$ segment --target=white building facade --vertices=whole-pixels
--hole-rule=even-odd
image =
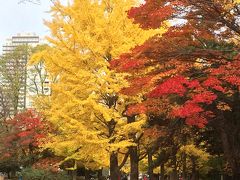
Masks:
[[[17,103],[18,105],[17,110],[20,111],[27,108],[32,108],[32,98],[39,94],[50,94],[49,82],[47,78],[47,74],[44,67],[43,63],[33,66],[27,66],[30,56],[29,52],[23,52],[18,61],[19,67],[22,71],[19,85],[18,94],[18,99]],[[33,48],[41,44],[42,40],[36,34],[27,33],[23,34],[18,34],[8,39],[2,48],[2,55],[6,57],[17,50],[19,46],[24,46],[28,47]],[[9,74],[12,70],[12,76],[17,75],[14,71],[14,65],[16,65],[16,60],[9,58],[7,61],[6,68]],[[5,89],[8,90],[8,88],[12,82],[6,82],[8,81],[1,78],[3,84]],[[11,107],[12,112],[13,111],[14,107]],[[10,113],[13,114],[15,113]]]

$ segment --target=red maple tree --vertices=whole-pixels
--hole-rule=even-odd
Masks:
[[[183,119],[189,125],[195,125],[202,128],[211,120],[218,121],[216,129],[224,129],[219,133],[221,137],[226,137],[223,141],[223,149],[234,176],[240,177],[238,170],[240,167],[240,145],[234,137],[238,137],[240,110],[239,100],[240,78],[240,67],[239,48],[238,43],[232,43],[233,38],[236,42],[240,34],[240,28],[238,20],[239,14],[239,5],[231,1],[215,0],[164,0],[160,1],[154,0],[146,0],[144,4],[139,7],[132,8],[129,12],[129,16],[144,29],[157,28],[162,25],[167,21],[172,25],[162,37],[156,36],[150,39],[143,44],[133,49],[131,53],[126,53],[111,62],[111,67],[121,72],[127,72],[132,75],[128,79],[130,83],[129,87],[122,90],[122,93],[129,95],[143,94],[145,101],[138,105],[129,106],[129,114],[136,114],[144,111],[148,114],[159,114],[159,110],[163,112],[166,118]],[[155,107],[158,105],[167,109],[167,110]]]
[[[33,110],[29,109],[25,111],[17,114],[11,119],[6,120],[6,121],[5,125],[7,129],[6,131],[1,138],[3,148],[2,151],[3,155],[2,158],[9,158],[14,157],[16,161],[28,161],[28,156],[33,156],[34,154],[38,152],[38,148],[41,141],[45,136],[45,133],[46,127],[43,122],[41,116]]]

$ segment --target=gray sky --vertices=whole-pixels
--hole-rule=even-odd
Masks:
[[[50,9],[51,4],[50,0],[41,0],[41,4],[38,5],[30,3],[25,3],[18,4],[18,0],[0,0],[0,54],[1,52],[2,46],[5,42],[5,40],[13,35],[15,35],[18,33],[35,33],[40,36],[43,37],[48,34],[49,34],[49,32],[47,28],[43,23],[43,19],[50,19],[50,15],[46,12]]]

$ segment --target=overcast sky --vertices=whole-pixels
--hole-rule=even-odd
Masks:
[[[47,28],[43,23],[43,19],[50,19],[50,15],[46,12],[50,9],[51,4],[50,0],[41,0],[41,4],[37,5],[38,4],[27,3],[23,3],[19,4],[18,1],[20,0],[0,0],[0,54],[1,52],[2,46],[7,38],[12,37],[10,36],[15,35],[18,33],[35,33],[43,37],[49,33],[47,32],[49,32]]]

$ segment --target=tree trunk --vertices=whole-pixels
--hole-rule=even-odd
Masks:
[[[177,175],[175,171],[174,171],[170,174],[170,178],[168,179],[173,180],[177,180]]]
[[[233,155],[235,155],[233,148],[231,147],[234,145],[229,142],[229,136],[226,131],[226,126],[224,129],[224,124],[222,121],[222,125],[220,130],[222,143],[224,154],[224,155],[232,170],[233,176],[233,180],[239,180],[240,178],[240,166],[238,162],[237,163],[237,158]]]
[[[153,165],[152,154],[149,150],[148,155],[148,174],[150,179],[153,180],[154,179],[153,174]]]
[[[132,146],[130,147],[129,147],[130,163],[130,180],[138,180],[139,175],[138,164],[139,163],[138,156],[138,147],[136,146]],[[135,122],[135,116],[127,116],[127,123],[130,123],[128,124]],[[134,142],[136,142],[136,138],[135,133],[130,133],[129,136]]]
[[[192,173],[191,180],[197,180],[198,179],[196,169],[196,161],[195,157],[191,157],[192,167]]]
[[[164,180],[165,173],[165,169],[164,164],[163,162],[160,166],[160,171],[161,169],[160,176],[160,180]]]
[[[118,159],[117,154],[116,152],[112,152],[110,156],[110,179],[113,180],[118,180],[118,179],[120,176],[120,171],[118,165]]]
[[[187,173],[186,160],[186,153],[183,152],[182,156],[183,162],[183,175],[182,173],[183,180],[187,180]]]
[[[178,179],[177,176],[177,167],[176,162],[177,164],[176,160],[177,162],[176,158],[176,156],[174,153],[172,161],[174,169],[173,167],[173,171],[170,177],[171,180],[177,180]]]
[[[239,180],[240,178],[240,161],[239,163],[240,155],[240,132],[239,134],[240,128],[240,120],[239,122],[240,114],[240,102],[239,104],[240,98],[239,90],[236,86],[235,92],[233,95],[233,102],[232,109],[231,113],[222,113],[218,116],[222,117],[218,119],[218,122],[217,127],[221,126],[220,127],[220,134],[222,142],[222,145],[224,153],[225,158],[231,168],[233,176],[233,180]]]
[[[233,180],[240,180],[240,173],[238,172],[239,173],[234,173],[233,176]]]
[[[233,116],[231,115],[233,119],[232,120],[232,127],[229,131],[233,133],[227,133],[231,136],[230,137],[229,139],[232,150],[232,152],[234,160],[234,164],[232,168],[233,175],[233,179],[240,179],[240,132],[240,102],[240,92],[238,88],[235,89],[234,100],[234,104],[232,110]]]
[[[85,180],[90,180],[91,176],[90,178],[90,170],[89,170],[85,168]]]
[[[131,146],[133,147],[129,147],[130,159],[130,180],[138,180],[139,173],[138,166],[138,156],[137,147],[135,146]]]
[[[98,180],[101,180],[103,178],[102,169],[99,169],[97,172],[97,174]]]
[[[77,171],[75,170],[73,170],[71,174],[72,174],[72,180],[77,180]]]

